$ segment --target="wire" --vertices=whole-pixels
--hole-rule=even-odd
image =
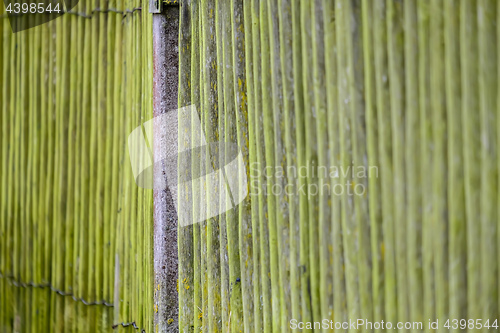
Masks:
[[[30,287],[43,289],[48,288],[53,292],[57,293],[58,295],[65,296],[70,296],[74,301],[81,302],[85,305],[93,306],[94,305],[103,305],[109,307],[113,307],[114,305],[106,300],[98,301],[88,301],[82,298],[78,298],[71,292],[64,291],[55,287],[51,283],[46,283],[38,284],[31,281],[29,282],[25,282],[18,280],[17,281],[13,275],[5,275],[0,271],[0,278],[4,278],[10,281],[14,286],[19,287],[26,288]]]
[[[99,301],[87,301],[82,298],[77,298],[73,293],[64,291],[55,287],[49,283],[38,284],[31,281],[29,282],[25,282],[18,280],[12,275],[6,275],[0,272],[0,278],[4,278],[11,282],[15,287],[30,288],[38,288],[42,289],[49,288],[53,292],[59,295],[64,296],[70,296],[74,301],[81,302],[85,305],[91,306],[96,305],[103,305],[107,307],[113,307],[115,305],[105,300]],[[112,329],[115,329],[121,325],[123,327],[133,326],[137,330],[139,329],[134,320],[133,322],[125,323],[124,322],[112,325]],[[146,332],[143,328],[140,333],[144,333]]]
[[[112,325],[112,329],[115,329],[121,325],[123,327],[133,326],[137,331],[140,328],[136,325],[135,320],[134,322],[124,323],[124,322]],[[141,331],[141,333],[145,333],[146,332],[143,328]]]

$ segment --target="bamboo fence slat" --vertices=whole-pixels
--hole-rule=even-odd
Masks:
[[[2,5],[0,29],[1,35],[0,65],[2,81],[0,92],[2,105],[0,153],[2,157],[0,244],[0,332],[73,332],[110,331],[115,324],[132,326],[152,332],[152,250],[151,246],[152,190],[138,190],[131,173],[126,138],[130,131],[152,116],[152,69],[150,62],[152,47],[151,15],[147,13],[147,2],[101,1],[84,0],[72,9],[72,13],[36,27],[13,34],[5,11]],[[36,23],[42,18],[32,14],[27,20]]]

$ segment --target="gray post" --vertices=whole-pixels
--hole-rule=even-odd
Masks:
[[[177,215],[171,193],[168,188],[163,190],[154,189],[154,284],[155,290],[154,295],[155,311],[154,316],[155,332],[178,332],[178,297],[177,290],[178,268],[177,241]],[[161,6],[161,0],[151,0],[157,2],[156,12],[153,17],[153,103],[154,117],[177,109],[178,77],[178,48],[179,10],[178,6]],[[161,138],[165,133],[164,129],[154,127],[154,147],[161,147]],[[162,172],[160,166],[155,167],[155,180],[158,172]]]

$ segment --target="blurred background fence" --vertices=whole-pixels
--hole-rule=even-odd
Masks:
[[[0,332],[110,332],[113,325],[128,325],[152,332],[153,295],[152,270],[152,190],[138,189],[133,178],[127,151],[127,135],[135,128],[152,117],[152,26],[147,1],[106,1],[80,0],[78,5],[61,17],[42,25],[13,34],[2,3],[0,15],[1,134],[0,147],[1,162],[0,197],[1,211],[0,238]],[[32,15],[34,21],[41,14]]]
[[[247,167],[239,173],[239,181],[248,185],[249,196],[236,208],[220,207],[226,214],[178,229],[179,263],[179,331],[184,332],[267,332],[290,331],[290,320],[306,321],[363,319],[389,322],[421,321],[428,332],[428,319],[481,319],[492,324],[499,316],[498,162],[500,117],[498,101],[500,5],[494,0],[308,0],[219,0],[182,1],[180,7],[179,62],[179,106],[196,105],[207,142],[238,142]],[[151,16],[144,1],[81,1],[69,14],[32,29],[12,34],[5,12],[1,11],[0,88],[1,114],[0,331],[42,332],[108,331],[115,325],[153,332],[152,211],[153,193],[135,185],[128,160],[126,138],[133,129],[152,117],[152,45]],[[223,193],[208,192],[205,199],[193,188],[193,207],[178,214],[189,214]],[[212,158],[229,163],[229,151],[208,151]]]
[[[428,320],[440,320],[441,330],[447,318],[489,320],[490,326],[498,317],[499,284],[498,179],[499,126],[498,83],[499,3],[493,0],[386,0],[349,0],[185,1],[181,7],[179,106],[197,104],[207,141],[237,142],[244,153],[249,196],[238,208],[212,219],[179,230],[179,318],[181,331],[226,332],[267,332],[290,331],[290,319],[305,321],[364,319],[375,321],[421,321],[428,332]],[[204,201],[220,194],[209,192],[208,198],[194,197],[193,213]],[[211,151],[212,159],[227,157],[223,151]]]

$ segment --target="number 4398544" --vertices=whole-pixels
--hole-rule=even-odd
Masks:
[[[51,3],[46,4],[44,3],[10,3],[6,8],[7,13],[12,13],[16,14],[25,13],[45,13],[43,12],[52,13],[60,13],[59,3],[54,5]]]
[[[449,319],[445,322],[444,327],[450,329],[459,329],[457,328],[464,329],[466,328],[471,329],[479,329],[483,328],[492,329],[498,329],[498,324],[496,319],[490,322],[490,319],[487,319],[484,323],[482,319],[467,319],[469,320],[463,319]]]

